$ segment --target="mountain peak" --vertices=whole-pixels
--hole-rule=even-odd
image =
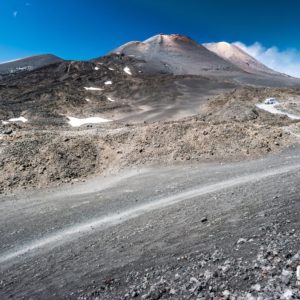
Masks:
[[[233,44],[223,41],[222,42],[214,43],[209,43],[203,44],[207,49],[213,52],[219,56],[228,60],[229,59],[233,57],[241,59],[245,59],[245,58],[247,55],[249,59],[250,57],[250,55],[249,55],[239,48]]]
[[[187,74],[194,75],[207,75],[215,73],[227,73],[230,71],[237,71],[241,70],[231,63],[213,53],[187,36],[178,34],[158,34],[142,42],[130,42],[112,51],[111,53],[123,54],[125,55],[134,57],[144,62],[143,67],[144,71],[149,72],[171,73],[177,75]]]
[[[168,43],[180,42],[190,44],[197,45],[197,44],[194,40],[189,37],[185,35],[177,34],[165,34],[161,33],[161,34],[156,35],[144,41],[145,43],[154,42]]]
[[[220,42],[216,43],[211,43],[203,44],[208,50],[216,54],[229,62],[230,62],[237,66],[243,70],[249,73],[258,74],[265,74],[278,75],[279,73],[269,68],[263,64],[258,61],[247,53],[235,45],[227,42]]]

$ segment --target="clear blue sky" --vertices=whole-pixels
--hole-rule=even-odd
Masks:
[[[259,0],[208,0],[204,1],[196,0],[82,0],[0,0],[0,61],[41,53],[52,53],[67,59],[89,59],[100,56],[112,49],[128,41],[135,40],[142,40],[159,33],[180,33],[190,36],[199,42],[221,41],[225,40],[230,42],[239,41],[249,45],[257,41],[268,47],[275,45],[281,50],[293,48],[300,52],[300,1],[296,0]]]

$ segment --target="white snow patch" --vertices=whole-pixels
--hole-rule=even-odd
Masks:
[[[92,87],[84,87],[85,90],[98,91],[103,91],[103,89],[102,88]]]
[[[107,96],[107,99],[112,102],[113,102],[116,101],[111,98]]]
[[[16,59],[5,61],[0,62],[0,64],[4,64],[14,62],[16,62],[25,59],[23,58],[18,58]],[[28,58],[30,57],[25,57]]]
[[[92,101],[88,98],[84,99],[88,102]]]
[[[100,68],[99,67],[95,67],[95,70],[99,70]]]
[[[23,122],[24,123],[29,121],[27,119],[23,117],[18,117],[20,118],[12,118],[7,121],[12,122]]]
[[[112,68],[109,68],[109,70],[114,71],[116,69]]]
[[[279,105],[279,102],[276,101],[272,104],[268,104],[262,103],[256,104],[256,108],[257,106],[258,108],[266,111],[270,113],[275,114],[285,115],[289,117],[291,119],[296,120],[300,120],[300,116],[292,114],[291,114],[284,112],[277,108],[275,107]]]
[[[132,75],[132,73],[129,67],[127,65],[124,69],[124,72],[128,74],[128,75]]]
[[[108,85],[112,85],[112,81],[107,81],[103,84]]]
[[[300,265],[298,265],[296,271],[297,282],[298,281],[300,281]]]
[[[7,121],[2,121],[3,126],[4,125],[8,125],[10,123]]]
[[[81,119],[73,117],[66,117],[70,120],[69,121],[68,123],[73,127],[79,127],[85,124],[95,124],[109,122],[113,120],[106,119],[99,117],[92,117]]]

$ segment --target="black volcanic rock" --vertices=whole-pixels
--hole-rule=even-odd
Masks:
[[[32,56],[0,64],[0,75],[12,74],[21,72],[30,71],[49,65],[63,61],[62,59],[56,56],[49,54],[46,54],[42,55]]]

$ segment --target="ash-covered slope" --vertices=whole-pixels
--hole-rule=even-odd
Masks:
[[[300,80],[274,71],[265,66],[235,46],[228,44],[221,44],[216,46],[200,45],[188,37],[176,34],[169,35],[159,34],[143,42],[130,42],[110,52],[122,56],[130,56],[136,59],[135,67],[140,71],[138,72],[157,74],[164,73],[176,75],[191,75],[204,76],[214,80],[229,81],[236,84],[258,86],[283,87],[300,87]]]
[[[45,55],[40,55],[32,56],[0,64],[0,75],[12,74],[26,71],[30,71],[49,65],[63,61],[62,59],[54,55],[48,54],[43,54]]]
[[[176,34],[168,35],[161,34],[153,37],[142,42],[130,42],[112,51],[112,53],[121,54],[128,56],[132,56],[144,62],[139,65],[144,71],[152,72],[171,73],[177,75],[200,75],[221,74],[240,70],[239,68],[208,50],[203,46],[198,44],[188,37]]]
[[[225,42],[220,42],[218,43],[207,43],[202,45],[212,52],[213,52],[219,56],[243,70],[250,73],[257,74],[280,75],[284,75],[271,69],[266,66],[251,56],[235,45]]]
[[[171,74],[144,74],[135,66],[140,62],[132,57],[111,54],[96,61],[65,61],[43,67],[33,71],[6,76],[0,81],[0,123],[16,118],[23,117],[27,119],[26,126],[36,125],[47,128],[51,125],[60,126],[67,125],[68,117],[82,118],[99,117],[111,120],[116,120],[130,122],[151,121],[177,119],[199,113],[209,97],[218,94],[235,87],[235,85],[230,83],[199,76],[175,76]]]

